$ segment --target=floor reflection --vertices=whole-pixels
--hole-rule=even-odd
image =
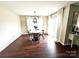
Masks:
[[[56,56],[56,50],[55,39],[53,37],[49,36],[48,36],[46,41],[47,41],[48,52],[49,50],[50,54],[48,55],[53,56],[51,55]]]

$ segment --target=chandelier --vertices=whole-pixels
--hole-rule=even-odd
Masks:
[[[37,23],[37,19],[40,17],[36,16],[36,11],[34,11],[34,16],[32,16],[33,20],[33,23]]]

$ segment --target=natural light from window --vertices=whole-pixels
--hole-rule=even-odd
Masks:
[[[43,22],[42,17],[39,17],[39,19],[37,19],[37,23],[35,24],[33,23],[33,19],[29,16],[27,22],[28,30],[32,32],[35,32],[34,25],[36,25],[38,28],[40,33],[43,27]]]

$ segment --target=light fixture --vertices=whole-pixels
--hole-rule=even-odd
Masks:
[[[33,20],[33,23],[37,23],[37,19],[40,17],[36,16],[36,11],[34,11],[34,16],[32,16]]]

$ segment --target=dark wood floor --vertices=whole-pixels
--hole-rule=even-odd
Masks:
[[[63,46],[59,43],[55,43],[52,37],[51,37],[47,35],[45,35],[45,39],[42,39],[42,37],[40,37],[40,40],[36,42],[31,42],[33,41],[29,40],[29,36],[25,35],[24,35],[20,37],[5,49],[1,52],[0,53],[0,57],[5,58],[61,58],[59,57],[64,58],[68,58],[72,57],[76,58],[74,57],[79,57],[79,50],[78,52],[79,48],[75,45],[74,44],[73,48],[70,48],[70,46]]]

